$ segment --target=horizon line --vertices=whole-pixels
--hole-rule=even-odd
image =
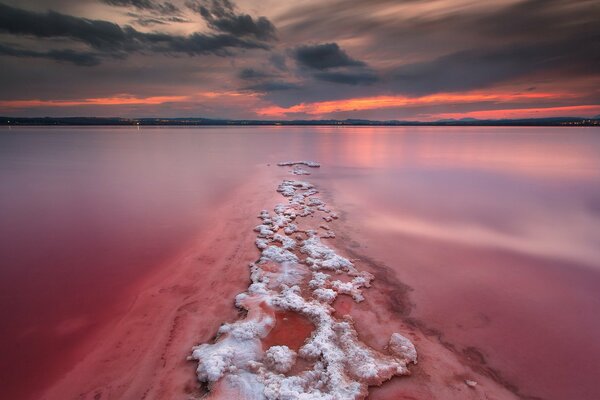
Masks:
[[[600,115],[586,117],[563,116],[557,117],[517,118],[489,119],[463,118],[449,118],[432,121],[408,120],[375,120],[358,118],[336,119],[239,119],[192,117],[110,117],[76,116],[50,117],[51,116],[21,117],[0,116],[0,125],[5,126],[78,126],[208,126],[221,126],[226,125],[237,126],[252,125],[275,126],[279,125],[294,126],[310,125],[315,126],[416,126],[487,126],[491,125],[534,126],[600,126]]]

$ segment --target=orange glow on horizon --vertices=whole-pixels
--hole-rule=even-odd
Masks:
[[[41,100],[37,99],[29,100],[16,100],[0,101],[0,107],[11,108],[24,108],[48,106],[58,107],[71,106],[100,105],[104,106],[111,105],[156,105],[171,102],[180,102],[188,100],[189,96],[157,96],[141,98],[126,96],[117,96],[115,97],[93,98],[70,100]]]
[[[17,100],[0,100],[0,108],[13,109],[21,109],[41,107],[58,107],[81,106],[104,106],[139,105],[158,105],[168,103],[177,103],[192,102],[201,99],[217,99],[223,97],[257,97],[251,94],[251,95],[235,92],[208,92],[201,92],[190,95],[176,96],[161,96],[139,97],[126,94],[120,94],[110,97],[86,98],[81,99],[63,100],[52,99],[46,100],[37,99]]]
[[[302,113],[313,115],[323,115],[337,112],[358,111],[402,107],[409,107],[425,105],[437,105],[463,103],[490,102],[502,102],[532,100],[544,100],[569,98],[573,96],[562,93],[488,93],[472,92],[463,94],[445,93],[418,97],[396,96],[380,96],[308,103],[303,103],[286,108],[275,106],[267,107],[257,110],[257,114],[264,116],[283,116],[287,114]]]
[[[575,106],[566,106],[539,108],[504,109],[473,111],[462,113],[447,113],[434,115],[437,118],[445,119],[448,118],[465,118],[488,119],[506,119],[525,118],[548,117],[581,116],[588,116],[600,114],[600,105],[579,105]]]
[[[215,107],[225,107],[244,101],[248,110],[253,110],[260,117],[272,117],[283,118],[295,114],[304,114],[310,117],[327,115],[338,112],[346,112],[396,108],[410,108],[459,104],[473,104],[473,109],[480,103],[497,103],[520,102],[527,106],[528,101],[573,99],[576,95],[559,92],[521,93],[488,93],[478,92],[456,93],[444,93],[417,97],[397,96],[377,96],[298,104],[290,107],[268,106],[257,108],[246,102],[260,100],[260,95],[253,93],[249,94],[237,92],[216,92],[208,91],[178,96],[160,96],[138,97],[127,94],[119,94],[109,97],[102,97],[64,100],[52,99],[0,100],[0,109],[12,110],[45,107],[126,106],[149,106],[170,103],[179,103],[179,109],[192,109],[197,104],[215,103]],[[584,105],[516,108],[500,108],[488,110],[478,110],[450,113],[428,114],[416,109],[414,119],[427,120],[454,118],[500,119],[505,118],[526,118],[564,116],[588,116],[600,114],[600,105]]]

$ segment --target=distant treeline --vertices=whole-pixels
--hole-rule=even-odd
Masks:
[[[139,118],[135,119],[125,118],[67,117],[34,117],[24,118],[0,117],[0,125],[11,126],[23,125],[28,126],[36,125],[45,126],[168,126],[273,126],[281,125],[286,126],[600,126],[600,115],[592,118],[566,117],[548,118],[518,119],[478,120],[479,119],[442,120],[431,122],[393,120],[383,121],[355,119],[337,120],[237,120],[194,118]]]

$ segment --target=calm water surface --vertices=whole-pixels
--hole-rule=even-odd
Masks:
[[[349,236],[363,245],[360,250],[391,267],[400,278],[414,288],[415,316],[444,332],[445,338],[465,349],[474,347],[525,393],[550,399],[598,399],[600,395],[595,379],[600,368],[600,318],[600,129],[570,128],[440,128],[231,127],[225,128],[22,128],[0,132],[0,361],[0,386],[9,397],[18,398],[30,396],[64,372],[76,359],[77,344],[125,311],[121,308],[128,288],[184,250],[195,234],[207,228],[201,223],[223,197],[246,179],[252,168],[286,159],[309,158],[324,163],[317,181],[348,216]]]

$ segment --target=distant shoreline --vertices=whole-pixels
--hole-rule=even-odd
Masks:
[[[337,120],[238,120],[195,118],[126,118],[104,117],[21,117],[17,118],[7,117],[0,117],[0,126],[600,126],[600,115],[592,118],[570,117],[515,119],[476,120],[478,119],[441,120],[427,122],[419,121],[411,121],[389,120],[385,121],[353,119]]]

